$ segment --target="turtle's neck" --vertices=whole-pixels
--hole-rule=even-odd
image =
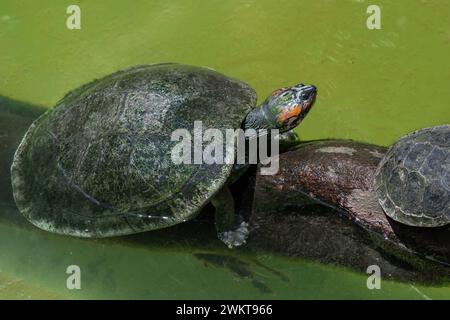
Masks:
[[[268,114],[268,110],[267,105],[263,103],[263,104],[258,107],[254,109],[249,113],[247,115],[245,119],[243,124],[244,130],[249,129],[256,129],[254,130],[263,129],[269,129],[273,128],[273,126],[270,115]]]

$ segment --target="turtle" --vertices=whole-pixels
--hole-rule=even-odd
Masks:
[[[273,249],[285,256],[306,258],[350,267],[359,271],[366,270],[368,264],[376,264],[396,280],[441,283],[450,276],[450,224],[441,227],[431,228],[407,225],[389,218],[380,204],[375,187],[375,174],[380,163],[387,153],[388,147],[345,139],[320,139],[300,142],[289,150],[280,154],[280,168],[278,174],[263,176],[255,172],[254,183],[248,183],[246,179],[241,179],[238,183],[247,183],[248,192],[253,191],[251,212],[249,222],[251,230],[251,246],[263,249]],[[448,187],[441,185],[441,197],[434,201],[448,202]],[[420,204],[424,201],[419,197],[413,202]],[[438,129],[432,133],[438,139]],[[402,150],[400,154],[407,155],[408,150]],[[364,258],[355,260],[355,255]]]
[[[250,165],[233,162],[215,163],[174,163],[171,152],[179,142],[173,139],[173,133],[180,128],[195,136],[195,122],[200,120],[203,128],[214,128],[224,133],[229,129],[252,129],[258,134],[275,128],[281,134],[291,131],[301,122],[316,101],[317,88],[313,85],[298,84],[274,90],[258,107],[256,92],[246,82],[226,76],[210,68],[173,63],[134,66],[93,81],[66,94],[58,103],[33,122],[25,134],[15,153],[11,169],[11,179],[14,199],[19,210],[32,224],[47,231],[76,237],[97,238],[126,235],[168,227],[193,219],[208,202],[215,206],[215,224],[218,236],[229,248],[244,244],[249,233],[246,222],[234,207],[234,199],[228,188]]]
[[[440,227],[450,223],[450,125],[442,125],[418,130],[402,137],[389,148],[385,156],[379,164],[375,174],[375,188],[379,202],[387,216],[400,223],[411,226],[424,227]]]

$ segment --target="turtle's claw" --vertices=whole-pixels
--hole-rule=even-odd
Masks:
[[[234,247],[239,246],[245,244],[249,233],[248,229],[248,225],[246,222],[242,222],[236,230],[228,231],[221,233],[218,234],[220,240],[224,242],[230,249]]]

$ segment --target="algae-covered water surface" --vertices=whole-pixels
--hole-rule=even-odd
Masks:
[[[306,258],[248,247],[228,249],[215,238],[213,219],[201,215],[190,222],[171,228],[135,235],[97,240],[76,238],[48,233],[33,226],[22,217],[12,199],[9,170],[17,142],[34,119],[53,106],[69,91],[92,80],[133,65],[172,62],[209,67],[250,84],[256,90],[260,103],[274,89],[302,82],[315,84],[319,89],[315,105],[296,131],[302,140],[334,138],[352,139],[386,147],[408,132],[421,128],[450,123],[450,2],[445,0],[399,1],[375,1],[380,9],[380,29],[369,29],[367,8],[374,1],[356,0],[337,0],[149,1],[21,1],[3,0],[0,4],[0,299],[81,299],[135,298],[140,299],[397,299],[450,299],[449,278],[428,284],[412,279],[382,278],[381,289],[368,289],[367,282],[369,275],[362,271],[312,258]],[[80,8],[80,29],[67,28],[67,8],[74,3]],[[81,271],[81,289],[70,287],[68,266],[78,266]]]

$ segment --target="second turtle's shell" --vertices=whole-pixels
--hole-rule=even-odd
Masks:
[[[375,180],[375,186],[380,203],[387,215],[397,221],[411,226],[430,227],[442,226],[450,223],[450,125],[444,125],[416,131],[405,136],[392,145],[378,167]]]

